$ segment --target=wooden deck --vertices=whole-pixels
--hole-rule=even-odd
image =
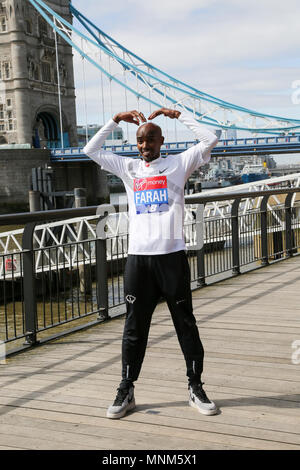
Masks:
[[[76,333],[13,357],[0,367],[0,449],[107,449],[111,450],[186,449],[300,449],[300,365],[292,362],[292,343],[300,338],[300,258],[297,257],[205,288],[194,293],[194,309],[205,350],[205,369],[203,378],[208,396],[220,406],[220,414],[206,417],[189,407],[184,362],[166,305],[161,303],[154,313],[146,357],[140,378],[135,387],[137,410],[120,420],[110,420],[105,417],[106,409],[113,399],[120,379],[120,351],[124,318],[111,321],[80,333]]]

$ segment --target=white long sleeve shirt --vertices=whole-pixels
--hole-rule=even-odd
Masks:
[[[105,170],[117,175],[123,181],[127,194],[129,209],[129,241],[128,254],[151,255],[166,254],[186,249],[183,232],[184,212],[184,189],[185,183],[191,174],[199,167],[209,161],[211,150],[218,143],[218,138],[186,113],[182,113],[177,119],[193,131],[199,143],[181,153],[164,157],[160,156],[149,164],[142,159],[135,159],[128,157],[123,157],[101,148],[108,135],[117,127],[117,123],[111,120],[93,137],[83,149],[85,153]]]

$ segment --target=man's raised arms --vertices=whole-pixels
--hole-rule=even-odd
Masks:
[[[133,123],[139,126],[141,122],[145,122],[147,121],[145,117],[141,112],[134,110],[131,111],[121,112],[117,114],[113,117],[113,119],[117,124],[121,121],[124,121],[129,123]]]

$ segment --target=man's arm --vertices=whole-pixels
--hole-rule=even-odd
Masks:
[[[192,130],[196,137],[199,142],[195,147],[199,147],[201,151],[202,155],[201,156],[203,160],[203,164],[207,163],[210,159],[211,150],[217,145],[218,139],[216,135],[190,116],[190,115],[186,113],[182,113],[178,119],[182,123]]]
[[[161,108],[150,115],[148,119],[153,119],[159,115],[163,115],[172,119],[177,119],[191,129],[199,142],[198,144],[190,148],[181,154],[185,168],[187,177],[196,169],[200,166],[205,164],[210,160],[211,150],[215,147],[218,142],[218,139],[215,134],[207,129],[201,124],[186,113],[182,113],[176,110],[172,110],[167,108]]]
[[[83,149],[84,153],[92,159],[105,170],[115,174],[118,176],[122,176],[124,172],[124,166],[125,158],[111,152],[103,150],[102,147],[106,139],[113,131],[121,121],[132,123],[138,125],[142,122],[147,122],[143,114],[135,110],[132,111],[122,112],[117,114],[104,125],[87,144]]]
[[[203,127],[199,122],[192,118],[189,114],[185,113],[181,113],[180,111],[166,108],[161,108],[150,115],[148,119],[151,120],[160,115],[163,115],[172,119],[177,119],[184,124],[193,131],[199,141],[200,141],[202,153],[204,158],[209,156],[211,150],[214,148],[218,141],[218,139],[214,133]]]

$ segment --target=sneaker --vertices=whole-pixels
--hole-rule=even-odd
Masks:
[[[202,387],[203,383],[200,382],[200,384],[194,385],[189,385],[189,394],[190,396],[189,401],[189,405],[195,408],[197,408],[200,413],[207,415],[213,415],[217,413],[218,409],[214,402],[210,401]]]
[[[118,388],[118,392],[115,399],[114,403],[108,408],[106,416],[109,418],[116,419],[123,417],[127,412],[127,411],[131,410],[135,408],[134,387],[132,386],[129,388]]]

